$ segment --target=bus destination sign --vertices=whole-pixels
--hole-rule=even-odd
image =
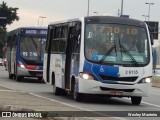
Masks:
[[[22,29],[22,34],[31,35],[37,35],[35,34],[46,35],[47,33],[47,29],[40,29],[42,30],[34,29],[24,29],[23,31]]]

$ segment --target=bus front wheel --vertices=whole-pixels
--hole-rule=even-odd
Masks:
[[[82,99],[82,95],[76,91],[76,84],[75,82],[73,92],[73,96],[74,100],[79,101],[83,100]]]
[[[54,95],[65,95],[63,96],[67,95],[67,93],[64,89],[60,88],[57,87],[53,85],[53,91]]]
[[[131,101],[133,105],[139,105],[141,103],[142,97],[131,97]]]
[[[9,74],[9,79],[13,79],[14,75],[10,73]]]
[[[61,93],[61,89],[59,88],[54,85],[53,86],[53,91],[54,95],[60,95]]]
[[[16,81],[21,82],[23,77],[19,76],[16,75]]]

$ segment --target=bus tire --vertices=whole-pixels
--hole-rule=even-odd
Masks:
[[[73,93],[73,97],[75,101],[81,101],[82,99],[82,94],[81,94],[76,91],[76,83],[74,84]]]
[[[38,81],[41,82],[45,83],[43,78],[42,77],[38,77]]]
[[[14,75],[10,73],[9,74],[9,79],[13,79]]]
[[[16,81],[21,82],[23,77],[19,76],[16,75]]]
[[[44,83],[45,83],[45,81],[42,77],[41,82]],[[39,80],[39,79],[38,78],[38,80]]]
[[[139,105],[141,103],[142,97],[131,97],[131,101],[133,105]]]
[[[53,86],[53,91],[54,95],[61,95],[61,89],[57,87],[54,85]]]

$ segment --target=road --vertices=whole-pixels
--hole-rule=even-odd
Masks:
[[[141,105],[137,106],[132,105],[130,99],[126,98],[119,98],[103,99],[98,99],[94,97],[91,98],[85,101],[80,102],[74,101],[72,97],[70,96],[57,96],[53,95],[52,90],[52,86],[46,84],[38,81],[34,79],[25,79],[21,82],[18,82],[14,80],[9,79],[8,76],[8,72],[6,71],[5,70],[3,66],[0,66],[0,84],[1,86],[9,88],[15,90],[27,92],[37,95],[41,97],[44,97],[50,100],[54,100],[59,101],[72,106],[76,106],[77,107],[85,110],[100,111],[160,111],[160,88],[154,88],[154,86],[151,90],[151,94],[150,97],[144,97],[142,100],[142,101]]]

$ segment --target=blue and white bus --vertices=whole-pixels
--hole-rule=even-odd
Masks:
[[[73,93],[74,99],[76,100],[80,100],[84,94],[94,94],[103,95],[111,97],[130,97],[132,104],[139,105],[143,96],[148,96],[151,87],[152,71],[152,52],[150,35],[148,29],[147,25],[142,21],[131,19],[117,17],[105,16],[90,16],[86,17],[56,22],[49,24],[48,28],[48,32],[47,39],[44,56],[44,68],[43,75],[45,82],[53,86],[53,90],[55,95],[61,95],[67,92]],[[131,46],[136,47],[137,51],[130,51],[125,44],[129,41],[130,36],[134,41],[134,45]]]
[[[42,80],[43,72],[43,66],[44,52],[47,34],[47,28],[37,27],[20,27],[22,28],[18,28],[9,32],[8,31],[7,42],[7,56],[6,54],[7,60],[7,69],[9,74],[9,78],[12,79],[13,77],[18,81],[24,80],[22,79],[25,77],[35,77],[39,79],[40,80]]]

